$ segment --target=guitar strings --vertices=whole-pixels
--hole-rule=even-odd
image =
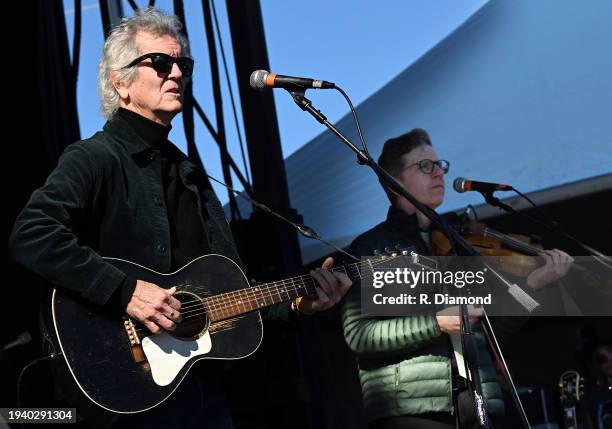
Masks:
[[[247,294],[247,297],[256,298],[256,294],[261,290],[271,296],[274,294],[287,293],[285,290],[277,291],[272,290],[278,286],[291,287],[296,288],[296,281],[301,281],[302,282],[312,280],[312,276],[308,275],[301,275],[301,276],[279,281],[264,284],[260,286],[255,286],[236,291],[229,292],[219,295],[215,303],[211,302],[212,306],[224,307],[227,302],[231,301],[235,301],[235,294]],[[356,263],[354,264],[350,264],[345,267],[335,267],[330,270],[333,272],[343,272],[352,277],[357,278],[361,277],[360,271],[358,265],[364,263]],[[199,307],[200,303],[200,300],[184,301],[187,305],[182,307],[182,309],[189,307],[189,304],[194,304]],[[195,290],[204,290],[205,286],[199,286],[192,288]],[[349,273],[350,270],[354,270],[356,272]],[[213,297],[209,298],[203,298],[209,300]],[[291,285],[287,283],[291,281]],[[263,298],[263,293],[261,295]]]
[[[305,282],[311,282],[313,277],[306,275],[280,282],[274,282],[250,287],[236,291],[224,293],[216,296],[201,298],[201,300],[205,300],[215,308],[223,307],[229,302],[235,302],[237,298],[256,299],[267,299],[266,295],[271,298],[275,295],[287,294],[289,300],[291,298],[288,291],[292,289],[296,293],[298,289],[306,287]],[[189,308],[189,304],[196,302],[199,304],[200,300],[185,301],[188,305],[181,308]],[[196,290],[205,290],[204,286],[192,288]],[[283,289],[277,289],[281,285]]]
[[[205,320],[207,315],[208,314],[218,312],[220,311],[224,313],[222,318],[214,320],[216,321],[220,321],[242,314],[258,310],[263,305],[256,306],[252,305],[252,301],[248,301],[252,306],[249,310],[244,311],[239,308],[240,305],[245,305],[235,303],[227,305],[228,304],[221,304],[215,309],[206,309],[208,303],[206,298],[202,300],[197,300],[199,302],[194,306],[198,308],[193,309],[194,305],[191,305],[192,310],[187,312],[181,312],[184,316],[182,321],[194,321],[200,319]],[[300,287],[302,288],[315,287],[316,283],[312,276],[304,275],[297,278],[307,277],[302,282],[308,282],[309,284]],[[135,328],[138,334],[150,335],[151,333],[146,326]],[[238,311],[233,312],[233,310],[236,306]],[[237,291],[231,291],[229,294],[239,292]],[[229,299],[224,299],[225,303],[229,301]],[[142,323],[136,322],[138,325],[142,326]],[[342,268],[338,268],[337,271],[342,270]],[[195,302],[195,299],[190,302]],[[296,278],[290,280],[296,280]]]
[[[305,289],[308,294],[313,294],[308,288],[316,285],[312,276],[307,275],[303,275],[295,278],[270,283],[259,286],[226,293],[220,296],[193,300],[185,301],[181,308],[181,314],[188,318],[192,314],[197,317],[207,312],[225,312],[237,310],[241,312],[240,307],[247,311],[253,311],[258,308],[293,299],[289,293],[291,287],[298,297],[301,293],[298,289]],[[354,268],[357,272],[355,277],[361,277],[357,266],[353,267],[348,266],[347,268]],[[347,271],[342,267],[334,267],[332,271]],[[280,285],[284,286],[284,290],[273,290]],[[287,294],[287,299],[282,298],[281,293]],[[240,301],[236,301],[236,295],[240,296]],[[297,280],[300,280],[300,284],[295,285]],[[278,295],[278,301],[273,295]],[[272,302],[270,303],[266,302],[269,298]],[[196,289],[202,289],[203,287],[193,288]],[[287,284],[290,280],[292,284]],[[247,304],[250,307],[246,309]]]
[[[240,313],[240,306],[243,310],[250,311],[257,308],[292,299],[289,292],[292,288],[295,294],[300,295],[299,289],[304,288],[308,293],[308,286],[316,286],[313,281],[313,277],[308,275],[305,275],[282,281],[278,281],[267,284],[261,286],[248,288],[223,294],[220,296],[195,300],[185,301],[186,305],[181,307],[181,314],[186,315],[193,313],[201,313],[202,306],[207,307],[210,312],[223,312],[232,311],[237,308]],[[344,267],[335,267],[332,271],[346,271]],[[348,268],[355,268],[359,277],[359,273],[358,267],[346,267]],[[287,294],[287,299],[282,298],[282,293]],[[300,284],[295,284],[296,280],[300,280]],[[281,290],[276,289],[279,286],[283,286]],[[273,296],[278,295],[278,300]],[[293,284],[287,284],[289,280]],[[235,299],[238,295],[239,300]],[[266,302],[270,299],[271,303]],[[205,300],[206,305],[202,304]],[[256,302],[260,305],[255,306]],[[247,304],[250,307],[246,309]]]
[[[269,306],[263,293],[267,292],[274,305],[275,301],[272,294],[274,288],[280,286],[291,286],[299,296],[298,288],[304,288],[308,292],[308,287],[316,287],[316,283],[313,277],[307,274],[283,280],[276,281],[235,291],[231,291],[214,297],[202,298],[185,301],[185,306],[181,306],[182,321],[193,321],[201,318],[205,319],[207,314],[223,312],[223,317],[214,321],[221,321],[242,314],[255,311],[262,307]],[[396,257],[390,257],[385,259],[355,263],[333,268],[327,271],[336,272],[343,272],[353,278],[361,278],[366,276],[362,272],[369,275],[373,270],[373,266],[388,261]],[[244,311],[245,304],[235,302],[234,294],[246,294],[247,303],[251,305],[250,310]],[[150,335],[150,330],[140,322],[133,321],[134,325],[140,325],[135,328],[136,333]],[[256,302],[263,298],[263,305],[253,306],[253,298]],[[284,289],[283,293],[287,293],[288,299],[276,301],[276,303],[285,302],[291,299],[288,292]],[[204,290],[206,286],[197,286],[192,290]],[[303,284],[296,286],[295,282],[299,280]],[[280,290],[276,294],[280,297]],[[241,305],[244,310],[239,310]],[[353,274],[348,272],[354,270]],[[291,285],[286,284],[291,281]]]
[[[287,282],[276,282],[269,284],[224,294],[220,296],[187,301],[183,302],[180,312],[184,315],[201,312],[202,308],[211,312],[216,313],[220,312],[249,311],[276,303],[287,301],[301,295],[309,295],[316,291],[312,289],[316,286],[313,277],[308,276],[304,277],[300,277],[300,282],[296,284],[296,279],[292,279],[291,284]],[[277,288],[282,285],[282,289]]]
[[[222,312],[222,317],[214,321],[218,321],[230,318],[236,315],[254,311],[262,307],[262,304],[258,306],[254,304],[260,300],[255,297],[250,297],[256,300],[247,300],[247,304],[249,304],[249,309],[246,311],[246,304],[240,304],[220,305],[219,308],[210,308],[207,310],[207,304],[204,299],[194,306],[198,308],[193,309],[193,305],[192,304],[192,311],[182,312],[183,317],[183,321],[196,321],[199,319],[205,320],[207,315],[208,314]],[[302,289],[306,289],[308,292],[308,286],[313,287],[315,286],[314,278],[305,279],[311,284],[301,286]],[[147,327],[137,328],[136,329],[137,334],[150,333]],[[241,310],[240,306],[244,307]],[[265,303],[265,297],[263,297]],[[143,325],[140,322],[139,325]]]
[[[203,306],[208,308],[210,312],[220,312],[231,311],[235,309],[239,311],[241,306],[245,311],[248,305],[249,311],[276,303],[290,300],[294,297],[291,293],[298,297],[303,291],[310,295],[315,291],[311,289],[315,286],[314,278],[307,278],[297,285],[295,284],[290,286],[285,283],[283,291],[275,291],[273,285],[262,289],[260,286],[258,291],[250,290],[237,294],[239,299],[231,297],[223,297],[222,299],[208,298],[204,298],[194,303],[195,300],[189,301],[191,305],[182,306],[180,313],[186,315],[199,311]]]
[[[194,306],[199,307],[202,301],[206,300],[209,304],[211,308],[216,309],[225,307],[228,302],[234,302],[238,299],[244,299],[248,300],[255,299],[264,299],[264,302],[268,297],[274,300],[273,295],[287,294],[288,299],[291,299],[288,291],[292,289],[295,293],[300,288],[304,287],[304,282],[312,279],[309,275],[304,275],[296,278],[273,282],[261,285],[249,287],[244,289],[229,292],[213,297],[202,298],[195,300],[184,301],[181,306],[181,310],[187,309]],[[204,290],[205,286],[197,286],[192,290]],[[280,285],[282,289],[277,289]]]

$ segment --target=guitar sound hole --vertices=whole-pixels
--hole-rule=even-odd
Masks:
[[[193,293],[181,291],[177,293],[173,296],[181,302],[181,308],[180,312],[182,317],[182,321],[176,324],[176,329],[169,333],[178,338],[188,340],[192,340],[197,338],[208,329],[209,319],[205,310],[201,299]]]

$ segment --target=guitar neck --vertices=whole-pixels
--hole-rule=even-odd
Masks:
[[[575,406],[571,406],[563,408],[564,428],[567,429],[578,429],[577,421],[576,410]]]
[[[317,284],[314,278],[308,274],[269,283],[258,284],[251,287],[204,298],[203,302],[209,317],[212,322],[226,319],[253,311],[262,309],[275,304],[290,301],[296,298],[311,295],[316,293]],[[370,261],[364,261],[333,268],[329,271],[345,273],[353,281],[372,275],[373,267]]]

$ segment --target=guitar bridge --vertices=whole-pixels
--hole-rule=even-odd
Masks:
[[[124,317],[124,328],[128,336],[130,343],[131,351],[135,362],[139,364],[142,363],[146,363],[146,359],[136,327],[133,322],[130,318]]]

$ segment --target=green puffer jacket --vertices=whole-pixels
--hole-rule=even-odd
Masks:
[[[429,412],[453,412],[451,363],[452,347],[448,336],[440,331],[435,316],[431,314],[415,315],[403,317],[378,317],[366,316],[361,313],[359,287],[353,287],[342,304],[342,318],[345,339],[356,356],[359,367],[359,374],[366,417],[369,422],[385,417],[418,414]],[[351,245],[349,251],[356,256],[367,256],[386,247],[392,248],[398,244],[402,246],[414,246],[419,253],[426,255],[430,253],[420,234],[415,216],[411,216],[391,206],[386,221],[359,236]],[[479,354],[480,374],[488,411],[493,415],[503,415],[504,408],[501,391],[493,364],[481,333],[477,333]]]

